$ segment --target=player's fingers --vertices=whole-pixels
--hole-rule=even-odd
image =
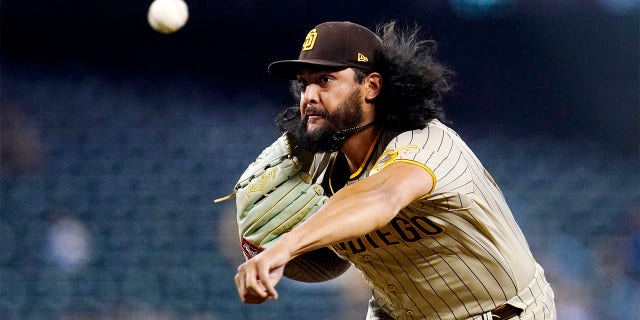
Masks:
[[[244,276],[240,273],[242,272],[238,271],[234,278],[235,283],[238,294],[242,301],[244,302],[246,289],[244,283]]]
[[[261,303],[267,300],[268,296],[265,290],[260,287],[261,286],[252,274],[251,269],[247,267],[246,263],[238,267],[238,272],[234,278],[237,288],[238,293],[241,299],[245,303]]]
[[[259,280],[261,285],[264,289],[266,294],[268,298],[273,298],[274,300],[278,298],[278,294],[276,290],[275,289],[275,285],[277,282],[277,280],[272,279],[272,275],[270,273],[268,268],[264,267],[259,270]]]
[[[260,298],[264,300],[268,299],[268,294],[259,278],[258,273],[260,272],[256,271],[257,267],[255,263],[247,263],[247,267],[245,271],[244,283],[247,293],[257,298]]]
[[[275,291],[275,287],[282,277],[283,275],[285,266],[283,265],[271,271],[269,275],[270,277],[270,286],[271,287],[267,287],[267,291],[273,299],[277,299],[278,297],[278,293],[276,289]],[[271,290],[270,292],[268,288],[272,288],[272,292]]]

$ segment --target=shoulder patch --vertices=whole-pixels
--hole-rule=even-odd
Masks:
[[[374,165],[371,170],[372,173],[380,170],[389,164],[398,157],[398,153],[396,150],[392,149],[387,149],[376,161]]]

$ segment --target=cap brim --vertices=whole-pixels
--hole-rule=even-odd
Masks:
[[[271,63],[268,67],[269,74],[281,78],[291,80],[295,80],[300,72],[306,68],[320,67],[341,68],[346,68],[350,67],[349,65],[321,59],[306,59],[302,60],[284,60]]]

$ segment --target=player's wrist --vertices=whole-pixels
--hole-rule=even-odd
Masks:
[[[282,235],[280,239],[274,244],[272,248],[274,248],[283,252],[286,253],[289,258],[289,261],[295,258],[304,252],[300,246],[300,240],[298,236],[293,232],[289,232]]]

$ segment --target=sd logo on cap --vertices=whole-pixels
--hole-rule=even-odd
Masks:
[[[376,58],[381,50],[381,43],[377,35],[367,28],[351,22],[345,21],[343,22],[327,22],[320,24],[307,33],[298,60],[282,60],[271,63],[267,69],[270,74],[281,78],[293,80],[303,68],[311,66],[342,67],[346,68],[351,67],[374,72],[376,62]]]

